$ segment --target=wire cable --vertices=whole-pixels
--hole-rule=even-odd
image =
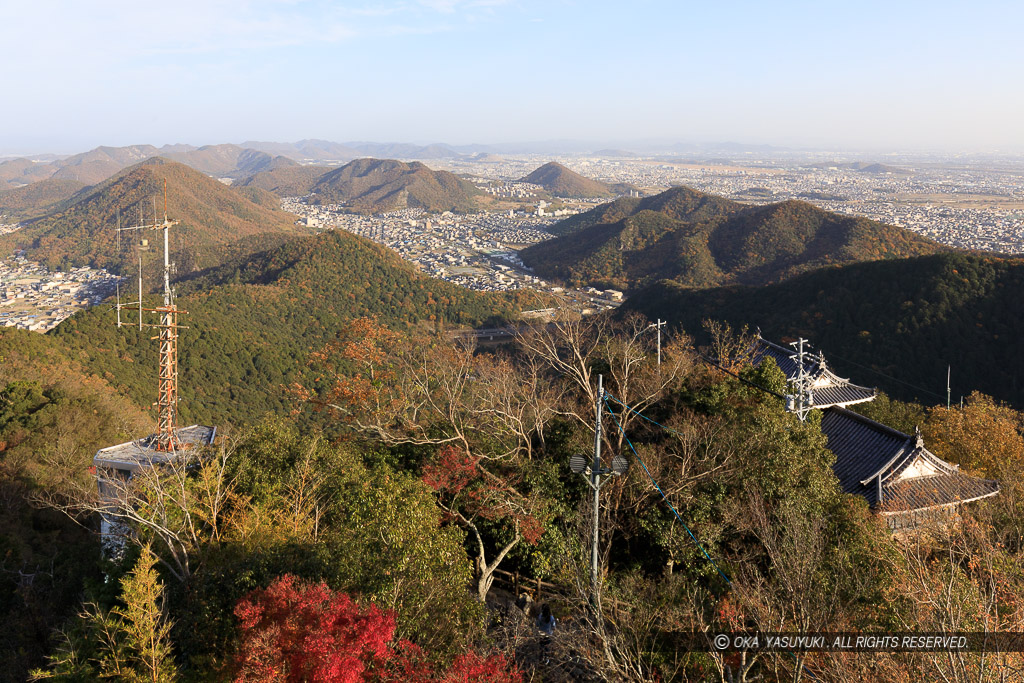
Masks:
[[[732,583],[729,578],[713,560],[683,520],[678,512],[668,499],[666,495],[651,474],[648,468],[625,433],[615,413],[608,402],[608,394],[605,395],[605,405],[613,419],[620,433],[625,440],[634,456],[640,463],[652,484],[662,497],[664,501],[707,560],[708,560],[722,578],[728,583]]]
[[[880,376],[895,382],[902,384],[906,386],[926,393],[939,398],[944,398],[944,396],[936,392],[930,390],[899,379],[871,367],[859,363],[830,352],[829,357],[851,364]]]
[[[625,433],[616,414],[608,402],[609,397],[625,409],[646,420],[678,435],[678,433],[641,414],[606,391],[604,395],[605,406],[634,456],[641,465],[652,484],[662,497],[665,503],[673,513],[698,548],[728,585],[732,585],[732,581],[721,569],[710,556],[689,528],[683,521],[680,515],[651,474],[648,468]],[[819,680],[810,669],[805,662],[804,671],[812,680]],[[780,397],[780,395],[750,382],[746,382],[757,388]],[[799,666],[799,660],[793,651],[788,653]]]
[[[779,393],[761,386],[742,377],[738,374],[725,368],[712,360],[698,353],[698,357],[705,363],[715,367],[720,370],[736,378],[741,382],[767,393],[782,399],[786,398],[785,396]]]
[[[606,398],[610,398],[622,407],[638,417],[659,427],[666,431],[679,436],[682,436],[682,434],[673,429],[663,425],[652,419],[644,415],[630,406],[625,404],[609,393],[605,392]]]

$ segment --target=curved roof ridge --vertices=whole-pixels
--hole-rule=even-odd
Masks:
[[[866,481],[882,476],[882,486],[889,486],[899,482],[899,475],[907,469],[917,458],[920,454],[919,449],[913,447],[908,449],[906,443],[896,456],[895,456],[882,468]]]
[[[828,377],[837,381],[837,383],[842,383],[854,388],[861,389],[865,391],[877,393],[877,387],[868,387],[852,383],[849,379],[839,377],[829,368],[827,367],[822,370],[820,374]]]
[[[944,460],[925,447],[922,446],[921,450],[924,457],[940,468],[945,470],[947,474],[957,473],[960,472],[960,467],[957,465]]]
[[[834,406],[827,409],[829,410],[836,411],[843,415],[854,419],[886,433],[892,436],[908,440],[915,438],[911,435],[902,432],[894,428],[867,417],[861,414],[839,406]]]
[[[795,351],[794,350],[768,340],[758,334],[754,343],[760,342],[779,351],[784,352],[787,356],[794,355]]]

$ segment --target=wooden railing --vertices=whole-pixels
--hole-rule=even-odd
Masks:
[[[540,602],[543,595],[563,597],[568,597],[571,593],[562,587],[542,580],[538,578],[525,577],[518,572],[510,572],[499,569],[494,569],[494,582],[509,591],[516,597],[524,593],[528,593],[535,602]]]
[[[517,598],[524,593],[529,594],[535,603],[541,603],[545,597],[550,598],[556,597],[571,598],[574,592],[562,586],[544,581],[538,578],[527,577],[517,572],[510,572],[499,569],[494,569],[494,583],[508,590]],[[605,607],[609,607],[615,612],[631,608],[630,604],[607,596],[602,598],[602,603]]]

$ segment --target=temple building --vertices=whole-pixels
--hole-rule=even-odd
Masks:
[[[877,395],[877,389],[858,386],[836,375],[828,368],[823,353],[816,354],[805,354],[804,364],[804,372],[809,378],[812,402],[810,407],[821,409],[837,406],[842,407],[873,400]],[[758,335],[752,361],[755,366],[760,364],[766,357],[771,357],[790,381],[796,379],[799,373],[799,367],[793,350],[772,343],[763,339]]]
[[[808,388],[806,402],[811,408],[822,410],[821,429],[828,439],[827,446],[837,456],[833,469],[844,492],[864,497],[874,511],[885,518],[889,527],[897,532],[931,524],[940,524],[956,516],[960,505],[996,495],[1000,490],[997,482],[968,475],[959,471],[959,467],[943,460],[927,449],[918,429],[912,436],[848,410],[846,406],[873,400],[878,390],[859,386],[837,376],[828,369],[823,354],[814,355],[805,353],[802,360],[803,380]],[[751,361],[756,365],[771,357],[793,384],[800,376],[800,354],[762,339],[758,333]]]

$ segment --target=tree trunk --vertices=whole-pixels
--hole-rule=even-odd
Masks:
[[[477,597],[482,604],[485,600],[494,580],[494,573],[507,554],[514,548],[521,538],[518,523],[516,525],[514,538],[500,550],[492,563],[486,562],[486,553],[482,538],[476,526],[473,522],[465,520],[465,524],[473,533],[477,541],[478,550],[475,564],[478,576]]]

